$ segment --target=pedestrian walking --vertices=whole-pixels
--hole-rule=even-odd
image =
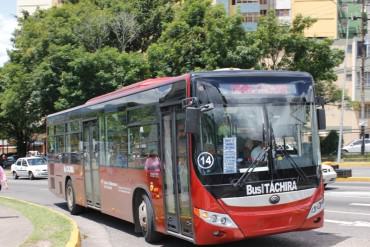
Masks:
[[[8,188],[7,180],[5,172],[1,166],[0,167],[0,192],[3,186],[5,189],[9,189]]]

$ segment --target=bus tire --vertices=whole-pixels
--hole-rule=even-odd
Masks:
[[[71,179],[68,179],[66,186],[66,197],[67,205],[68,209],[72,215],[77,215],[79,214],[83,211],[83,207],[80,206],[76,204],[75,198],[75,194],[73,186],[72,181]]]
[[[155,231],[155,224],[154,213],[152,205],[150,201],[150,200],[146,194],[143,194],[141,199],[137,207],[137,212],[139,224],[142,230],[143,235],[145,239],[148,243],[154,243],[160,240],[161,238],[161,234]]]

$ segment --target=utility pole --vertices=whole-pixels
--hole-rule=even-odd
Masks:
[[[346,39],[344,53],[345,51],[344,66],[344,77],[342,81],[341,109],[340,124],[340,129],[338,145],[337,156],[337,163],[339,164],[341,160],[341,151],[342,145],[343,139],[342,141],[343,132],[343,128],[344,108],[344,102],[345,86],[347,71],[347,51],[348,47],[349,31],[349,23],[352,18],[353,17],[349,18],[348,13],[348,6],[347,8],[347,12],[346,19],[347,17],[346,32]]]
[[[361,68],[360,72],[361,82],[361,88],[360,86],[361,92],[361,113],[360,120],[361,132],[360,136],[362,139],[361,151],[361,155],[364,155],[365,149],[365,128],[366,124],[365,113],[365,61],[366,57],[365,44],[365,35],[366,29],[367,15],[365,9],[365,0],[362,0],[361,22],[361,53],[362,51],[361,58]]]

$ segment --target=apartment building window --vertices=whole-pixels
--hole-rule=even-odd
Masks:
[[[267,0],[260,0],[260,4],[262,5],[266,5],[267,4]]]
[[[348,44],[347,48],[347,52],[350,53],[352,53],[352,44]]]
[[[352,79],[352,73],[347,73],[346,76],[346,81],[351,81]]]
[[[253,23],[258,22],[259,17],[259,13],[246,13],[243,17],[243,21],[246,22]]]
[[[357,57],[361,57],[362,55],[362,48],[363,42],[357,41]]]
[[[370,105],[365,105],[365,116],[366,118],[370,118]]]
[[[267,10],[260,10],[260,15],[265,16],[267,14]]]
[[[364,74],[365,80],[365,87],[370,87],[370,72],[365,72],[365,76]],[[360,87],[361,85],[361,76],[360,72],[357,72],[357,79],[358,77],[357,83],[357,87]]]
[[[260,1],[258,0],[236,0],[237,5],[238,4],[243,3],[257,3]]]
[[[290,12],[290,10],[288,9],[277,9],[276,12],[276,16],[281,17],[289,16]]]

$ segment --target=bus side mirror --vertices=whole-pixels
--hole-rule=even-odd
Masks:
[[[186,133],[198,134],[200,130],[200,123],[199,125],[200,115],[201,113],[200,108],[191,107],[187,107],[186,110],[186,114],[185,129]]]
[[[325,130],[326,128],[326,120],[325,109],[317,109],[317,113],[318,129],[321,130]]]

